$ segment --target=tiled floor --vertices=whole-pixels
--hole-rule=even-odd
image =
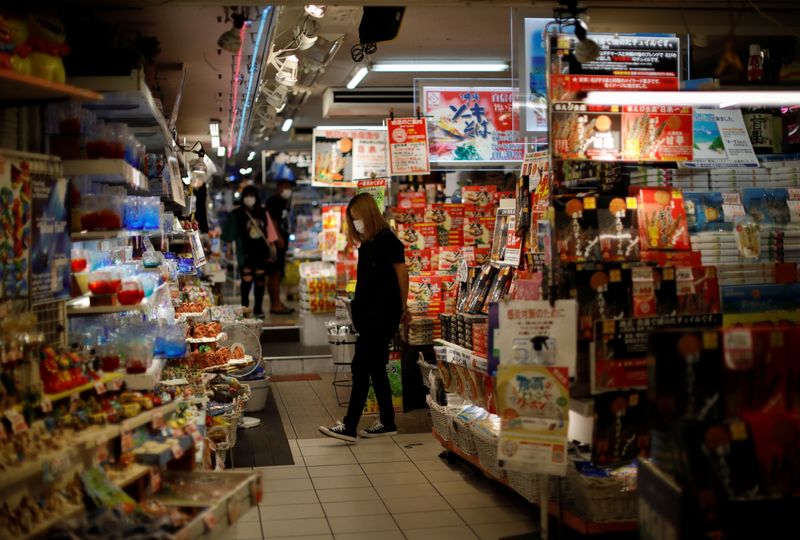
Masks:
[[[262,538],[327,539],[399,539],[422,540],[471,539],[492,540],[535,531],[537,518],[532,507],[515,495],[462,464],[450,465],[439,457],[442,448],[428,432],[371,440],[360,440],[355,446],[327,438],[309,438],[290,440],[295,466],[255,468],[262,474],[265,494],[261,505],[244,515],[231,538],[241,540]]]

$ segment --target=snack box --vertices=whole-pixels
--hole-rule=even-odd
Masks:
[[[688,224],[681,191],[674,189],[640,188],[638,192],[638,225],[642,251],[649,250],[668,250],[687,251],[691,249],[688,231]]]

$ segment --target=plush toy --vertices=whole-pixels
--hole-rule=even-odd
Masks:
[[[32,15],[27,18],[29,37],[28,41],[33,51],[30,58],[33,75],[55,82],[64,83],[66,79],[65,70],[62,58],[70,51],[66,42],[66,35],[64,26],[57,17],[45,15]]]

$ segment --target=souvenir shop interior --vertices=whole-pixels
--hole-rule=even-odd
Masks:
[[[724,539],[784,537],[800,504],[800,360],[791,353],[800,343],[800,4],[786,0],[610,1],[410,0],[403,6],[350,2],[234,5],[222,0],[70,0],[0,7],[0,539],[61,538],[537,539],[560,538]],[[359,262],[347,202],[367,192],[404,248],[410,316],[392,339],[386,368],[399,433],[347,442],[323,436],[348,411],[358,330],[352,320]],[[370,389],[359,428],[378,422],[378,396]]]

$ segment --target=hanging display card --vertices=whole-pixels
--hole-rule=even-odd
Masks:
[[[195,267],[199,268],[207,263],[207,260],[204,251],[200,236],[199,231],[192,231],[189,236]]]
[[[312,185],[320,187],[336,187],[357,188],[357,180],[388,176],[386,133],[385,127],[319,127],[314,129],[312,140]]]
[[[497,454],[499,467],[550,475],[565,476],[567,467],[567,438],[569,419],[569,388],[568,369],[564,367],[552,367],[536,365],[501,365],[498,370],[496,396],[501,424]]]
[[[44,304],[70,298],[70,256],[71,246],[68,223],[68,181],[65,177],[55,180],[35,173],[31,178],[33,215],[31,262],[30,305]]]
[[[389,144],[389,156],[390,174],[395,176],[406,175],[425,175],[430,173],[428,134],[427,120],[423,118],[395,118],[387,121]]]
[[[693,126],[694,150],[692,161],[678,164],[682,167],[693,168],[740,168],[759,167],[759,162],[753,149],[743,118],[741,110],[695,109]]]
[[[381,213],[385,213],[385,203],[388,181],[385,177],[380,179],[360,180],[358,182],[357,194],[368,193],[373,196]]]

